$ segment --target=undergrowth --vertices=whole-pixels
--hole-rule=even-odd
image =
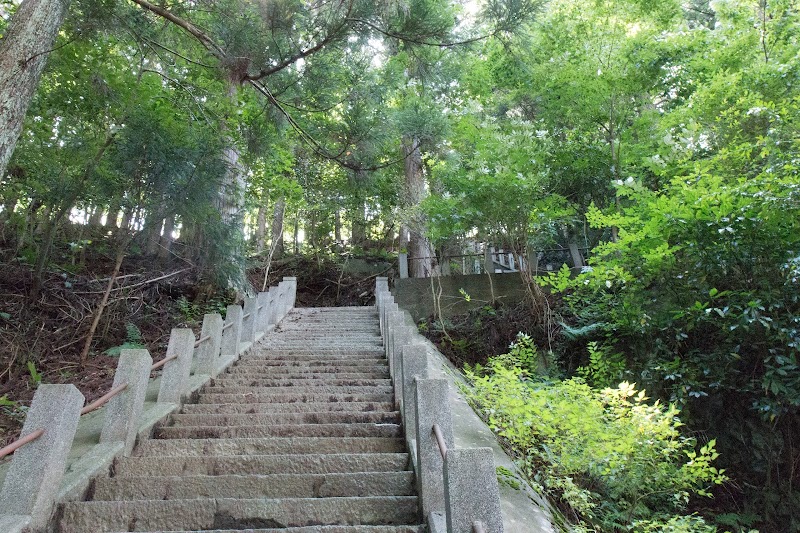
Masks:
[[[601,389],[592,388],[580,376],[562,381],[542,374],[544,360],[529,337],[521,334],[508,353],[491,358],[485,366],[467,367],[466,373],[473,387],[463,387],[468,399],[483,415],[491,427],[519,459],[521,469],[535,488],[556,501],[572,531],[712,532],[716,529],[701,518],[686,512],[691,499],[710,497],[710,488],[727,481],[725,473],[713,465],[718,456],[713,439],[701,445],[695,439],[682,433],[679,409],[675,405],[649,401],[644,391],[627,382]]]

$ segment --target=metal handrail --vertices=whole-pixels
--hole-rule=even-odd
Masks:
[[[107,393],[93,402],[81,409],[80,416],[89,413],[97,409],[102,406],[106,403],[112,398],[116,395],[124,390],[128,387],[128,383],[123,383],[113,388]]]
[[[224,325],[222,329],[223,331],[233,326],[233,322],[229,322],[229,323]]]
[[[165,358],[158,362],[153,364],[150,369],[152,371],[157,369],[163,366],[168,362],[170,361],[178,358],[178,354],[173,355]]]
[[[445,460],[448,449],[443,436],[442,432],[437,423],[432,426],[432,431],[435,437],[438,447],[443,459]]]
[[[0,449],[0,459],[4,458],[4,457],[13,453],[18,449],[27,444],[37,439],[43,435],[45,431],[44,429],[38,429],[27,435],[19,439]]]
[[[246,313],[248,314],[244,314],[242,318],[243,320],[249,318],[251,315],[251,313]]]

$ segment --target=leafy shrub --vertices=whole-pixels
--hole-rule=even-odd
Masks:
[[[727,477],[711,463],[718,457],[713,440],[698,449],[696,440],[681,434],[678,407],[657,402],[649,403],[644,391],[637,391],[633,384],[623,382],[614,388],[592,389],[580,378],[546,383],[532,380],[530,371],[516,364],[530,365],[515,354],[511,353],[491,359],[483,375],[467,372],[474,386],[465,388],[469,399],[486,417],[491,428],[513,448],[515,455],[521,458],[523,470],[535,485],[559,499],[577,521],[607,531],[631,529],[655,531],[658,524],[664,525],[666,531],[683,531],[686,524],[703,525],[702,519],[680,516],[692,496],[709,496],[709,488],[724,481]]]

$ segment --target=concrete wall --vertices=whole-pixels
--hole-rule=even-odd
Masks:
[[[491,303],[493,293],[495,298],[506,304],[513,304],[522,301],[525,296],[525,288],[520,274],[516,273],[502,274],[458,275],[433,278],[411,278],[403,279],[395,278],[392,292],[397,303],[403,309],[408,310],[416,322],[434,313],[434,294],[438,294],[441,285],[440,305],[442,314],[446,317],[463,314]],[[461,288],[469,296],[470,302],[460,293]]]

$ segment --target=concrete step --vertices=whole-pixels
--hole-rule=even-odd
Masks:
[[[107,478],[96,481],[93,501],[114,500],[166,500],[200,498],[313,498],[371,496],[414,496],[414,472],[400,472],[344,473],[340,474],[262,475],[188,476]]]
[[[289,412],[293,413],[306,412],[363,412],[390,411],[394,409],[394,402],[353,402],[301,403],[295,402],[293,403],[256,403],[242,404],[238,403],[218,404],[185,404],[182,410],[182,414],[199,414],[203,413],[216,414],[249,414]]]
[[[234,369],[230,372],[220,375],[214,382],[227,380],[264,379],[389,379],[388,365],[381,366],[356,367],[325,367],[317,370],[311,369],[300,370],[292,367],[274,367],[261,368],[247,367]]]
[[[303,353],[291,352],[258,351],[248,355],[247,359],[240,362],[235,366],[259,366],[263,365],[284,366],[298,365],[308,368],[319,366],[336,366],[343,365],[354,366],[374,365],[386,362],[384,348],[374,351],[360,354],[349,351],[332,352],[317,350],[304,351]]]
[[[391,384],[391,380],[387,378],[369,379],[342,379],[324,378],[320,379],[298,378],[293,379],[285,378],[284,379],[278,378],[251,379],[243,378],[224,378],[214,380],[206,386],[206,390],[216,390],[226,388],[271,388],[292,387],[293,390],[298,388],[339,387],[375,387],[388,386]]]
[[[378,424],[389,423],[400,424],[400,413],[395,411],[385,412],[324,412],[317,412],[266,414],[172,414],[170,427],[193,426],[236,426],[249,425],[258,426],[278,424],[317,424],[374,423]]]
[[[183,529],[283,528],[293,526],[324,525],[388,525],[412,523],[417,520],[417,498],[413,496],[385,496],[381,497],[259,499],[230,499],[150,500],[115,502],[102,501],[86,502],[72,502],[64,504],[60,531],[64,533],[159,530],[164,531]]]
[[[200,403],[184,405],[181,414],[235,414],[308,413],[331,412],[342,413],[346,412],[363,413],[368,413],[376,411],[390,411],[395,408],[393,402],[353,402],[301,403],[295,402],[293,403]]]
[[[199,396],[198,403],[218,404],[223,403],[294,403],[347,402],[394,402],[394,395],[385,393],[362,393],[358,394],[341,392],[331,393],[324,392],[312,393],[294,393],[270,394],[259,393],[239,394],[233,394],[205,393]]]
[[[383,353],[360,357],[352,357],[348,356],[336,357],[321,355],[310,356],[305,354],[296,359],[292,356],[282,355],[277,355],[273,357],[256,353],[241,361],[231,368],[231,372],[250,369],[293,368],[300,368],[310,371],[325,371],[330,368],[351,368],[360,370],[365,367],[388,366],[388,363]]]
[[[247,529],[246,533],[426,533],[426,526],[409,525],[387,526],[371,526],[367,525],[347,526],[317,526],[262,529]],[[204,533],[241,533],[241,529],[216,529],[214,530],[205,530]],[[180,531],[170,532],[173,533],[196,533],[198,532]]]
[[[155,437],[164,439],[175,438],[227,438],[250,437],[403,437],[402,427],[398,424],[386,423],[379,424],[371,423],[334,423],[332,424],[300,424],[265,426],[244,425],[240,426],[201,426],[163,427],[155,429]]]
[[[364,386],[330,385],[318,384],[320,385],[296,385],[289,387],[213,387],[206,386],[201,389],[200,398],[210,395],[240,395],[241,401],[247,401],[247,397],[251,395],[280,395],[289,392],[292,394],[324,394],[328,393],[333,394],[392,394],[393,390],[390,385],[378,386]]]
[[[135,457],[162,456],[191,457],[207,456],[280,455],[294,454],[298,455],[351,454],[387,453],[389,454],[406,452],[405,440],[401,438],[372,437],[274,437],[270,438],[191,439],[151,439],[140,444],[134,451]]]
[[[114,471],[116,476],[124,477],[198,475],[248,475],[256,472],[262,475],[275,474],[294,474],[405,471],[409,465],[409,455],[405,453],[369,453],[361,454],[347,453],[345,454],[314,454],[296,455],[286,454],[264,455],[195,457],[191,456],[157,456],[121,458],[115,462]]]

